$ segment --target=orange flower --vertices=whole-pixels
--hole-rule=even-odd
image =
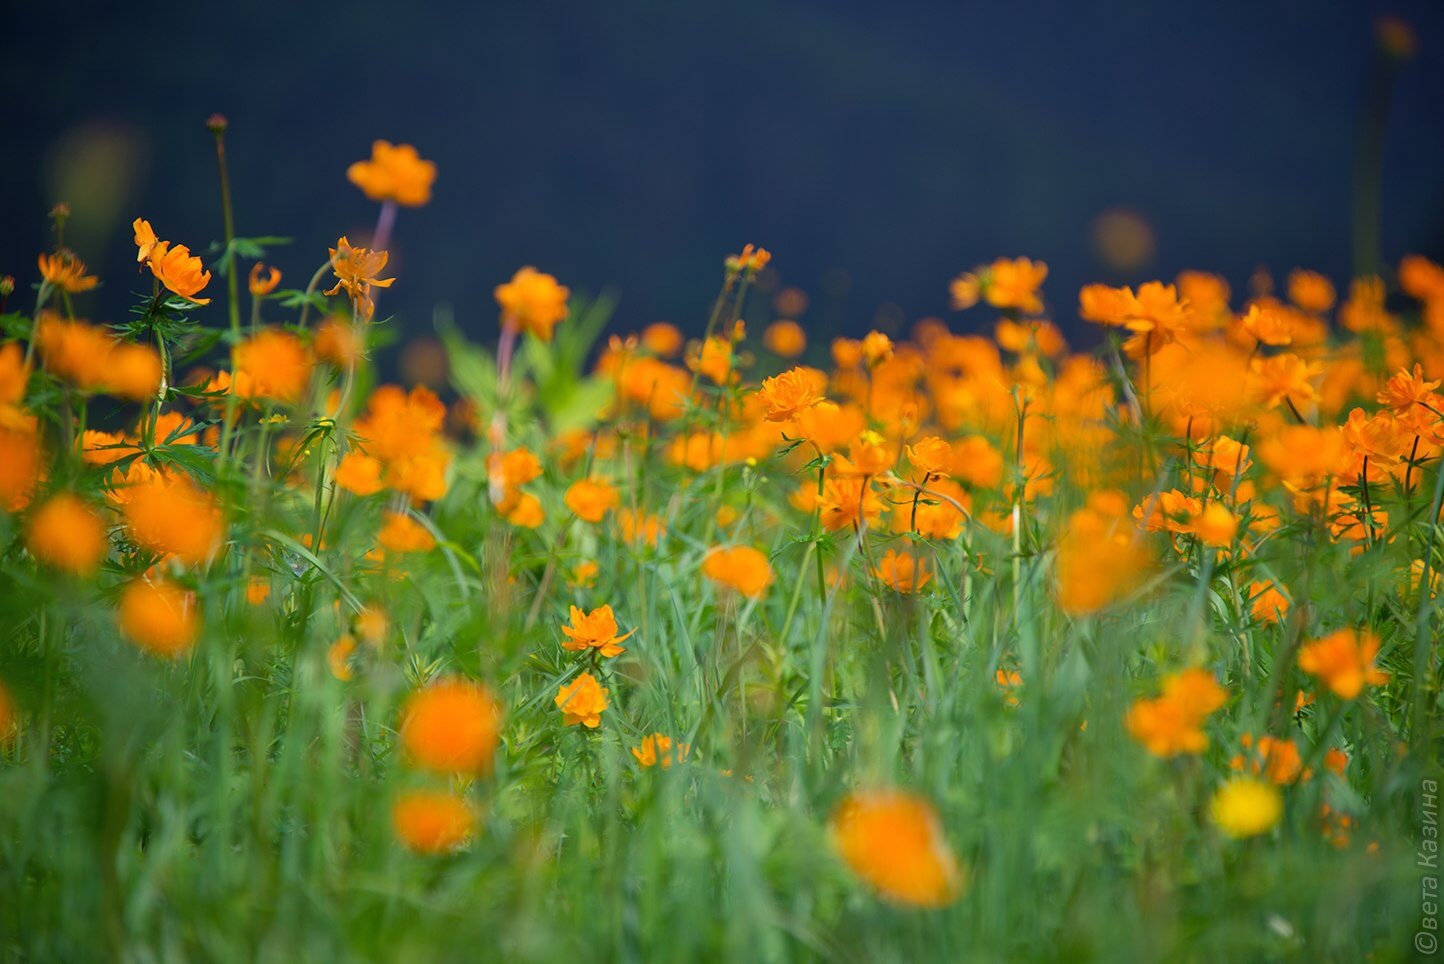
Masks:
[[[1048,275],[1047,265],[1042,262],[1034,262],[1027,258],[1007,259],[999,258],[983,274],[983,298],[993,307],[1027,313],[1035,313],[1042,310],[1042,303],[1037,292]]]
[[[264,604],[271,594],[271,584],[269,578],[265,576],[252,576],[248,581],[246,589],[246,598],[249,605],[258,606]]]
[[[132,224],[134,235],[134,240],[138,250],[136,259],[137,263],[147,262],[160,243],[150,223],[142,218],[136,218]]]
[[[673,357],[679,353],[683,346],[683,335],[677,327],[665,322],[658,322],[647,326],[642,332],[641,343],[649,352],[661,357]]]
[[[545,513],[539,499],[531,493],[521,493],[514,506],[505,515],[506,520],[513,525],[524,528],[537,529],[545,520]]]
[[[601,715],[608,707],[607,698],[609,691],[601,686],[592,674],[584,672],[578,675],[571,684],[562,684],[554,701],[558,709],[562,711],[564,727],[581,724],[592,730],[600,726]]]
[[[19,727],[19,712],[8,687],[0,680],[0,748],[6,746],[13,738]]]
[[[198,612],[193,594],[183,591],[169,582],[137,580],[129,584],[122,593],[118,610],[118,621],[123,634],[137,646],[156,655],[173,658],[181,655],[192,647],[198,634]]]
[[[908,552],[901,553],[889,549],[879,561],[873,573],[884,585],[898,593],[909,594],[917,592],[931,580],[932,574],[929,570],[927,562]]]
[[[38,323],[37,344],[49,371],[82,389],[107,392],[136,401],[145,401],[154,397],[158,391],[162,375],[162,364],[158,353],[150,346],[120,342],[103,329],[80,321],[68,321],[46,311]]]
[[[184,245],[171,245],[166,241],[157,242],[149,254],[148,261],[153,274],[165,288],[184,299],[198,305],[209,304],[210,299],[195,298],[195,295],[207,286],[211,277],[200,258],[192,255],[189,248]]]
[[[1350,413],[1342,432],[1346,444],[1358,455],[1369,458],[1380,463],[1392,463],[1404,454],[1409,442],[1398,420],[1391,411],[1382,411],[1369,416],[1360,408],[1355,408]]]
[[[1315,272],[1299,269],[1289,275],[1287,283],[1288,298],[1303,311],[1319,314],[1327,311],[1334,305],[1336,298],[1335,286],[1324,276]]]
[[[765,329],[763,335],[763,344],[770,351],[783,358],[794,358],[802,354],[806,347],[807,341],[805,330],[797,322],[785,319],[774,322]]]
[[[147,471],[147,467],[138,460],[132,464],[124,486],[115,492],[114,497],[120,504],[131,538],[136,544],[162,555],[174,555],[187,564],[201,564],[220,546],[225,527],[220,511],[211,495],[198,487],[186,476]]]
[[[495,287],[495,298],[501,309],[503,326],[512,326],[545,342],[552,341],[554,327],[567,317],[569,288],[559,284],[554,276],[540,272],[530,266],[524,266],[517,271],[510,282]]]
[[[1285,353],[1267,358],[1256,358],[1251,361],[1250,387],[1253,398],[1266,408],[1272,409],[1287,401],[1296,406],[1310,403],[1318,399],[1318,393],[1313,384],[1313,380],[1322,370],[1322,364],[1306,362],[1294,353]]]
[[[344,455],[335,470],[334,479],[335,484],[348,491],[359,496],[368,496],[383,490],[382,465],[379,460],[353,449]]]
[[[659,538],[665,531],[661,518],[655,514],[635,513],[629,509],[623,509],[617,513],[616,519],[619,533],[624,541],[630,543],[643,543],[655,548]]]
[[[339,681],[345,682],[353,679],[353,670],[350,662],[356,649],[356,639],[347,633],[340,637],[327,650],[327,663],[330,673]]]
[[[0,509],[10,512],[19,511],[26,506],[39,479],[43,467],[41,441],[36,429],[33,417],[22,415],[17,424],[9,425],[0,420]]]
[[[823,493],[818,502],[823,526],[831,532],[850,527],[863,527],[880,516],[884,506],[866,478],[830,478],[825,481]]]
[[[724,264],[730,272],[746,272],[753,275],[768,264],[772,257],[770,251],[750,244],[745,245],[741,253],[736,255],[729,255]]]
[[[104,523],[98,514],[79,498],[69,493],[60,493],[48,500],[36,510],[29,522],[26,532],[26,544],[35,557],[57,568],[79,575],[91,575],[97,570],[108,549]]]
[[[616,489],[605,479],[583,479],[575,482],[569,487],[564,497],[565,504],[580,518],[589,523],[599,523],[619,502],[619,495]]]
[[[347,178],[363,191],[370,200],[378,202],[393,201],[401,206],[418,207],[429,203],[437,166],[432,162],[421,159],[416,148],[408,144],[393,145],[386,140],[377,140],[373,142],[371,160],[352,163],[347,170]]]
[[[439,773],[458,774],[483,774],[490,771],[498,745],[503,716],[501,707],[487,687],[459,676],[440,678],[413,694],[403,707],[399,738],[409,758],[416,766]]]
[[[714,547],[704,559],[701,567],[704,576],[721,585],[753,598],[759,598],[773,582],[774,574],[766,556],[760,551],[750,546]]]
[[[438,854],[453,851],[465,845],[475,832],[476,819],[473,810],[464,799],[444,791],[412,790],[399,795],[392,808],[392,825],[397,838],[410,849],[421,854]]]
[[[764,380],[755,395],[765,408],[764,419],[773,422],[789,422],[799,417],[802,413],[823,401],[815,379],[806,368],[796,367]]]
[[[1168,757],[1186,753],[1201,753],[1209,743],[1201,727],[1206,717],[1222,706],[1226,699],[1226,693],[1218,684],[1212,673],[1198,667],[1165,678],[1162,696],[1155,699],[1139,699],[1131,706],[1126,717],[1126,724],[1130,734],[1156,756]]]
[[[612,658],[626,650],[618,644],[633,634],[636,630],[617,636],[618,626],[611,606],[607,604],[586,613],[576,606],[570,606],[571,625],[561,628],[567,639],[561,643],[564,649],[570,651],[584,651],[590,648],[598,649],[600,657]]]
[[[1255,303],[1249,307],[1247,314],[1239,320],[1240,327],[1259,344],[1274,346],[1288,345],[1293,341],[1292,324],[1287,313],[1272,305]]]
[[[600,565],[592,560],[582,560],[577,563],[570,574],[569,585],[575,588],[590,588],[595,584],[600,572]]]
[[[862,352],[864,360],[869,368],[874,368],[893,357],[894,353],[894,347],[890,338],[886,335],[873,329],[867,333],[862,340]]]
[[[256,298],[262,298],[274,291],[282,278],[282,272],[272,265],[266,272],[266,276],[262,278],[262,271],[267,267],[258,261],[250,270],[248,277],[248,286],[250,294]]]
[[[318,327],[311,347],[316,357],[339,368],[346,368],[358,359],[361,353],[361,345],[356,333],[349,321],[339,318],[331,318]]]
[[[293,403],[299,400],[309,384],[313,363],[299,339],[287,332],[265,329],[250,337],[235,348],[235,370],[248,375],[253,389],[253,396],[261,396],[285,403]]]
[[[922,907],[941,907],[957,899],[964,885],[964,876],[956,858],[944,838],[936,812],[925,799],[897,790],[882,789],[854,792],[844,799],[831,818],[830,835],[834,848],[855,874],[889,900]]]
[[[1286,615],[1290,607],[1290,601],[1274,583],[1254,581],[1249,584],[1250,611],[1256,620],[1267,623],[1277,623]]]
[[[676,743],[669,737],[659,732],[643,737],[639,746],[631,748],[631,752],[643,769],[658,766],[662,769],[668,769],[676,762],[685,762],[689,754],[690,745],[685,743]]]
[[[686,362],[688,368],[706,377],[716,385],[726,384],[733,380],[733,348],[732,341],[725,337],[714,336],[708,338],[688,354]]]
[[[353,247],[343,235],[338,241],[335,248],[329,249],[331,265],[338,283],[324,293],[332,295],[344,290],[350,299],[357,314],[364,320],[369,320],[374,312],[374,304],[371,293],[372,287],[387,288],[394,284],[395,278],[382,279],[378,276],[385,268],[390,255],[385,251],[374,251],[361,247]]]
[[[1216,501],[1208,504],[1192,521],[1192,530],[1203,544],[1210,547],[1225,547],[1231,544],[1239,526],[1237,517],[1222,503]]]
[[[379,544],[389,552],[398,553],[425,552],[436,547],[436,539],[427,528],[406,513],[388,511],[384,514],[385,522],[377,537]]]
[[[92,290],[100,282],[97,277],[85,275],[86,265],[73,252],[66,249],[61,249],[53,254],[41,254],[38,258],[39,271],[47,284],[71,294]]]
[[[1299,651],[1299,667],[1306,672],[1317,677],[1342,699],[1351,700],[1359,696],[1366,685],[1384,685],[1391,676],[1373,666],[1381,644],[1377,637],[1367,630],[1359,631],[1346,627],[1305,645]]]
[[[928,436],[906,447],[908,458],[914,469],[922,474],[921,482],[925,484],[930,480],[944,477],[950,473],[955,458],[952,447],[946,440],[936,436]]]

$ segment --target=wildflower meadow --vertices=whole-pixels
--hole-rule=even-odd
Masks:
[[[1202,269],[1123,287],[1050,288],[1046,263],[1011,255],[937,279],[941,317],[853,340],[807,326],[808,294],[786,282],[788,253],[749,244],[717,253],[717,290],[706,315],[625,333],[607,296],[573,290],[544,266],[477,264],[477,299],[434,322],[451,374],[444,390],[388,380],[378,349],[414,329],[387,314],[387,294],[408,283],[387,250],[446,183],[424,149],[380,140],[333,183],[375,211],[376,229],[318,251],[235,233],[222,116],[188,150],[219,171],[212,234],[187,236],[135,210],[133,272],[104,282],[135,294],[126,317],[93,317],[86,252],[69,248],[62,205],[36,261],[0,281],[0,952],[5,960],[529,961],[1415,960],[1438,935],[1439,658],[1444,430],[1444,267],[1406,251],[1362,278],[1330,278],[1293,264],[1258,273],[1243,292]],[[1082,318],[1091,343],[1071,348],[1058,318]]]

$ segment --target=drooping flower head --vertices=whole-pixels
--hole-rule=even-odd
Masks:
[[[378,276],[385,268],[390,255],[385,251],[372,251],[363,247],[353,247],[344,235],[330,251],[330,259],[337,284],[325,292],[331,296],[344,289],[361,319],[369,320],[374,312],[374,304],[371,293],[373,287],[388,288],[395,282],[394,278],[383,279]]]

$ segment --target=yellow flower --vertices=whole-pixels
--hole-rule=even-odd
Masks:
[[[462,677],[446,677],[438,680],[413,694],[403,708],[400,730],[401,743],[415,766],[440,773],[473,774],[490,772],[498,745],[503,716],[501,707],[487,687]]]
[[[378,202],[392,201],[403,206],[416,207],[426,205],[431,199],[431,189],[436,176],[436,163],[421,159],[416,148],[409,144],[394,145],[384,140],[376,140],[373,144],[371,160],[352,163],[347,170],[347,178],[362,190],[370,200]]]
[[[601,686],[592,674],[584,672],[578,675],[572,683],[561,685],[554,701],[563,714],[565,727],[580,724],[592,729],[600,727],[601,715],[608,707],[607,698],[609,691]]]
[[[833,847],[855,873],[888,900],[923,907],[941,907],[956,899],[964,887],[964,875],[956,858],[943,835],[936,812],[926,800],[899,790],[856,791],[844,800],[833,815],[830,828]]]
[[[206,287],[212,275],[205,269],[201,259],[192,255],[189,248],[184,245],[169,245],[166,241],[156,242],[148,258],[153,275],[170,291],[186,300],[199,305],[209,304],[210,299],[196,298],[195,295]]]
[[[1210,805],[1212,820],[1225,834],[1236,839],[1260,835],[1272,829],[1281,818],[1283,805],[1281,793],[1276,787],[1264,781],[1249,777],[1236,777],[1223,784],[1216,793]]]
[[[495,287],[495,298],[501,309],[503,326],[512,326],[543,341],[551,341],[554,327],[567,317],[569,289],[559,284],[554,276],[540,272],[530,266],[524,266],[517,271],[510,282]]]
[[[570,606],[571,625],[561,628],[566,639],[561,646],[568,651],[583,651],[589,648],[597,649],[600,656],[610,658],[626,651],[618,644],[634,634],[635,630],[619,636],[617,623],[611,606],[607,604],[586,613],[576,606]]]
[[[55,567],[79,575],[91,575],[97,570],[108,549],[104,523],[98,514],[79,498],[69,493],[60,493],[48,500],[35,511],[26,529],[26,545],[37,558]]]
[[[399,795],[392,808],[392,825],[398,839],[411,850],[424,854],[436,854],[449,852],[464,846],[474,833],[476,820],[473,810],[464,799],[444,791],[414,790]]]

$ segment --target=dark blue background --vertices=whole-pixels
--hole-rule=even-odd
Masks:
[[[62,193],[77,209],[73,238],[107,283],[81,310],[104,319],[123,313],[134,269],[127,222],[138,213],[165,235],[197,246],[221,235],[213,156],[203,121],[213,110],[231,118],[230,145],[240,234],[292,234],[295,247],[277,252],[289,282],[301,285],[339,233],[368,234],[376,208],[343,178],[374,137],[413,142],[440,166],[434,204],[401,212],[394,249],[398,279],[385,301],[413,332],[429,329],[433,306],[444,302],[480,338],[495,332],[491,288],[527,262],[582,290],[620,291],[619,327],[666,319],[697,331],[717,284],[721,256],[751,240],[771,248],[783,280],[811,291],[819,328],[864,329],[887,303],[909,320],[946,310],[947,282],[955,273],[998,255],[1024,254],[1049,262],[1047,294],[1063,327],[1076,332],[1076,287],[1087,281],[1169,276],[1187,265],[1224,272],[1239,290],[1255,266],[1349,270],[1352,146],[1379,13],[1400,12],[1419,33],[1419,56],[1400,67],[1385,149],[1384,252],[1444,254],[1444,4],[1128,0],[1117,3],[959,3],[935,6],[815,2],[28,4],[7,13],[0,43],[5,147],[0,151],[0,271],[35,280],[34,254],[47,244],[44,212]],[[1135,278],[1116,277],[1098,263],[1088,225],[1102,211],[1119,205],[1139,211],[1153,225],[1158,255]],[[991,322],[984,312],[952,319],[957,327]]]

